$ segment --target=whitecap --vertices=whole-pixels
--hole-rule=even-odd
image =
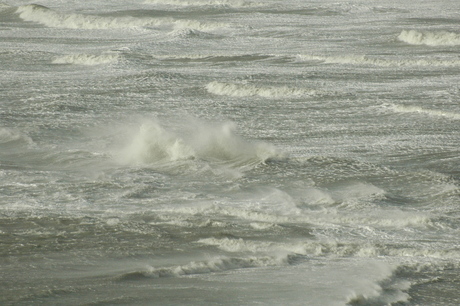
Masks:
[[[236,97],[243,97],[258,96],[266,98],[294,97],[299,97],[307,95],[313,95],[317,94],[317,90],[299,88],[285,87],[287,86],[279,87],[270,87],[251,85],[243,84],[239,84],[220,82],[214,81],[206,85],[206,88],[208,92],[213,94],[220,95]]]
[[[54,64],[68,64],[81,65],[90,66],[106,64],[111,64],[119,62],[119,55],[114,53],[115,54],[101,54],[97,55],[93,54],[72,54],[60,56],[56,58],[51,62]]]
[[[460,34],[444,31],[425,31],[407,30],[403,30],[397,38],[401,41],[413,45],[441,46],[455,46],[460,45]]]

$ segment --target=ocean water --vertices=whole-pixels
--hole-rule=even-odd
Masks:
[[[327,0],[223,0],[43,1],[1,0],[0,5],[0,305],[460,305],[460,2],[456,0],[427,1]]]

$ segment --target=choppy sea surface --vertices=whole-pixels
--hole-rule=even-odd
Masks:
[[[460,4],[458,0],[421,1],[333,0],[230,0],[40,1],[0,0],[0,18],[0,305],[460,305]]]

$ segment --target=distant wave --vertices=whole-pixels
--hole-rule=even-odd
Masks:
[[[76,29],[110,29],[131,28],[152,27],[165,25],[169,25],[175,28],[189,28],[201,30],[212,29],[224,26],[219,24],[202,23],[196,20],[177,20],[170,18],[137,18],[128,16],[122,17],[115,17],[91,15],[65,13],[54,11],[44,6],[33,4],[18,7],[16,12],[23,20],[28,21],[37,22],[49,27]]]
[[[387,67],[403,67],[408,66],[439,67],[437,66],[446,67],[453,67],[460,66],[460,59],[449,59],[427,58],[406,58],[402,59],[374,58],[366,56],[351,55],[339,56],[325,56],[303,55],[299,55],[299,60],[314,61],[319,61],[328,64],[358,65],[360,65]]]
[[[399,105],[391,104],[386,106],[390,108],[390,109],[396,112],[401,113],[417,113],[425,115],[442,117],[455,120],[460,120],[460,113],[448,112],[440,110],[435,110],[422,108],[417,106],[405,106]]]
[[[206,85],[206,89],[212,94],[229,96],[238,97],[259,96],[268,98],[291,97],[296,97],[308,95],[313,95],[317,93],[317,90],[312,90],[296,88],[284,87],[261,87],[252,85],[238,84],[218,82],[214,81]]]
[[[413,45],[443,46],[455,46],[460,45],[460,34],[445,31],[429,32],[430,31],[403,30],[397,38],[401,41]]]
[[[150,4],[170,5],[179,6],[218,6],[239,7],[246,7],[259,6],[262,4],[243,0],[146,0],[145,3]]]
[[[118,62],[119,58],[119,54],[103,54],[99,55],[87,54],[69,54],[71,55],[66,55],[55,58],[52,63],[57,64],[69,64],[82,65],[91,66],[105,64],[109,64]]]

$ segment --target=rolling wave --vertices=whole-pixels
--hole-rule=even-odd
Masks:
[[[37,22],[49,27],[75,29],[106,29],[139,28],[165,26],[171,26],[175,28],[189,28],[201,30],[208,30],[218,28],[226,25],[218,24],[205,24],[196,20],[176,20],[172,18],[139,18],[127,16],[123,17],[117,17],[90,15],[67,13],[58,12],[41,5],[29,4],[30,5],[19,6],[16,12],[23,20],[28,21]]]
[[[403,30],[397,38],[401,41],[413,45],[443,46],[456,46],[460,45],[460,34],[444,31],[431,32],[427,31]]]
[[[213,94],[220,95],[236,97],[241,97],[258,96],[268,98],[293,97],[298,97],[308,95],[313,95],[318,94],[316,90],[296,88],[284,87],[261,87],[252,85],[238,84],[219,82],[215,81],[205,85],[208,92]]]

